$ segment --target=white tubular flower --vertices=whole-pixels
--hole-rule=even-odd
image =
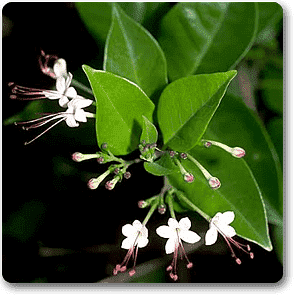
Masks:
[[[191,221],[187,217],[182,219],[178,222],[173,218],[169,218],[168,222],[168,226],[164,225],[157,228],[156,231],[158,235],[164,238],[168,238],[165,247],[166,254],[174,253],[173,259],[171,265],[167,267],[167,271],[171,271],[169,276],[175,281],[178,279],[177,270],[176,271],[178,251],[183,259],[182,253],[184,255],[188,263],[186,268],[191,268],[193,265],[188,259],[185,251],[181,241],[182,240],[188,243],[195,243],[200,241],[201,237],[194,232],[189,230],[191,226]]]
[[[54,91],[46,90],[43,92],[45,96],[49,99],[53,100],[54,99],[59,99],[59,105],[62,107],[67,107],[68,102],[69,104],[69,99],[67,98],[72,98],[70,99],[76,98],[77,94],[77,93],[74,87],[70,87],[71,82],[73,77],[71,73],[69,73],[66,78],[63,76],[58,77],[56,81],[56,87],[57,91]]]
[[[23,126],[23,130],[27,130],[40,127],[54,120],[59,120],[53,124],[48,128],[29,142],[24,143],[29,144],[41,136],[52,128],[59,123],[65,120],[69,127],[78,127],[80,122],[87,122],[87,117],[91,118],[95,118],[95,114],[86,112],[82,109],[92,104],[92,100],[81,98],[78,97],[72,100],[67,104],[68,108],[65,112],[61,112],[52,114],[46,114],[46,116],[36,119],[24,122],[16,122],[15,125],[22,125],[33,124],[28,126]]]
[[[135,269],[137,256],[138,248],[144,248],[148,243],[148,230],[140,221],[136,220],[131,224],[127,224],[122,227],[122,234],[127,237],[122,242],[121,248],[128,249],[128,251],[122,263],[117,265],[116,266],[113,271],[113,275],[117,275],[119,271],[120,272],[125,272],[127,269],[127,265],[132,255],[134,261],[134,265],[131,271],[129,271],[129,275],[132,276],[136,273]]]
[[[69,73],[66,78],[63,76],[58,77],[56,81],[56,90],[48,90],[44,89],[32,88],[16,85],[14,83],[10,83],[9,86],[13,86],[12,91],[12,95],[10,95],[10,99],[25,100],[35,100],[44,99],[49,98],[47,99],[54,100],[59,99],[59,105],[66,108],[70,100],[68,99],[81,98],[83,97],[78,96],[76,91],[74,87],[70,87],[71,82],[73,77],[71,73]]]
[[[232,257],[235,258],[236,264],[241,264],[241,260],[238,258],[236,256],[231,245],[232,244],[246,253],[249,254],[251,259],[254,259],[254,255],[251,251],[250,245],[245,245],[235,241],[231,238],[237,234],[235,230],[232,226],[228,225],[234,221],[235,215],[233,211],[228,211],[223,213],[219,212],[211,219],[210,223],[210,227],[205,236],[205,244],[210,245],[214,244],[217,240],[218,232],[223,236],[231,252]]]
[[[67,69],[67,65],[65,59],[61,58],[60,58],[56,60],[53,67],[54,75],[55,73],[56,78],[58,78],[62,76],[66,77],[68,76]]]

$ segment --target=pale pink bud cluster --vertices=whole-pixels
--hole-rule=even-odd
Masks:
[[[221,183],[217,177],[211,177],[208,181],[209,184],[211,188],[215,190],[216,189],[220,188],[221,184]]]

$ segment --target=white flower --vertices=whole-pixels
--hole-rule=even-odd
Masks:
[[[206,234],[205,239],[205,244],[210,245],[214,244],[217,240],[218,232],[223,236],[231,252],[232,257],[235,258],[236,264],[241,264],[241,260],[237,257],[231,245],[232,244],[236,246],[239,249],[250,255],[250,258],[253,259],[254,255],[251,251],[250,245],[244,245],[231,238],[236,235],[235,229],[231,226],[228,225],[234,221],[235,215],[233,211],[228,211],[223,213],[219,212],[211,219],[210,223],[210,227]]]
[[[53,67],[53,70],[55,74],[56,78],[58,78],[62,76],[67,77],[67,66],[66,61],[62,58],[60,58],[56,60]]]
[[[221,213],[219,212],[211,219],[210,224],[210,228],[207,232],[205,238],[205,243],[206,245],[210,245],[214,244],[217,240],[218,232],[224,236],[224,235],[231,238],[232,237],[236,235],[235,229],[232,227],[228,225],[232,222],[233,222],[235,216],[233,211],[228,211],[227,212]]]
[[[188,263],[186,268],[191,268],[193,265],[188,259],[185,251],[181,241],[182,240],[188,243],[195,243],[200,241],[201,237],[194,232],[189,230],[191,226],[191,222],[188,217],[184,217],[178,222],[173,218],[169,218],[168,222],[168,226],[163,225],[157,228],[156,231],[158,235],[164,238],[168,238],[165,246],[165,250],[167,254],[174,253],[173,259],[171,265],[167,267],[167,271],[171,271],[170,276],[175,282],[178,278],[176,268],[177,264],[177,260],[178,252],[180,253],[182,260],[184,255]]]
[[[43,93],[47,98],[52,100],[55,99],[59,99],[59,105],[62,107],[66,107],[69,101],[68,97],[69,98],[74,99],[77,95],[77,93],[74,87],[70,87],[71,82],[73,77],[71,73],[69,73],[66,78],[63,76],[59,76],[56,80],[56,91],[46,90]]]
[[[142,225],[140,221],[136,220],[131,224],[127,224],[122,227],[122,234],[127,237],[125,238],[122,243],[121,248],[125,249],[129,249],[133,246],[137,246],[136,245],[140,248],[141,248],[145,247],[148,243],[148,229],[143,225]]]
[[[80,98],[75,98],[68,103],[68,108],[64,114],[66,118],[65,119],[66,122],[69,127],[76,127],[80,126],[78,122],[87,122],[87,117],[91,117],[92,116],[90,113],[86,112],[81,108],[84,108],[90,106],[93,102],[92,100]]]
[[[46,114],[46,116],[36,119],[24,122],[17,122],[14,124],[18,125],[33,124],[28,126],[23,126],[23,129],[27,130],[40,127],[54,120],[59,120],[53,124],[48,128],[29,142],[24,144],[28,144],[32,142],[48,131],[56,125],[61,122],[65,120],[69,127],[78,127],[80,122],[87,122],[87,117],[91,118],[95,118],[95,114],[89,112],[85,112],[82,108],[84,108],[92,104],[94,102],[91,100],[83,98],[79,96],[68,103],[68,108],[65,112],[61,112],[52,114]]]
[[[194,243],[198,242],[201,238],[199,235],[194,232],[189,230],[191,226],[191,222],[188,217],[184,217],[186,218],[182,218],[179,222],[173,218],[169,218],[168,222],[168,226],[164,225],[161,226],[156,229],[157,234],[162,237],[164,238],[168,238],[168,242],[167,240],[165,247],[166,254],[168,254],[173,253],[180,240],[182,240],[188,243]]]
[[[122,242],[121,248],[128,249],[128,251],[122,263],[117,265],[116,266],[113,271],[113,275],[117,275],[119,271],[120,272],[125,272],[127,269],[127,265],[132,255],[134,261],[134,265],[131,271],[129,271],[129,275],[131,276],[135,274],[135,269],[137,256],[138,248],[144,248],[148,243],[148,230],[140,221],[136,220],[131,224],[127,224],[122,227],[122,234],[127,237]]]

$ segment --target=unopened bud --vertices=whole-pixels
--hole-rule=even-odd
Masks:
[[[72,154],[72,159],[77,162],[80,162],[84,160],[84,156],[83,154],[79,152],[76,152]]]
[[[131,173],[127,171],[127,172],[124,173],[124,177],[125,179],[129,179],[131,177]]]
[[[91,189],[96,189],[99,185],[100,184],[99,180],[96,179],[98,178],[93,178],[89,180],[87,185],[89,185],[87,186]]]
[[[112,181],[107,181],[105,185],[105,188],[109,190],[112,190],[114,186]]]
[[[161,214],[165,214],[166,210],[166,205],[164,204],[160,204],[158,207],[158,212]]]
[[[190,173],[188,173],[184,175],[184,180],[189,183],[192,183],[194,180],[194,176]]]
[[[102,149],[107,149],[108,145],[107,143],[103,143],[101,146]]]
[[[146,201],[142,200],[141,200],[139,201],[138,202],[138,207],[140,208],[144,208],[148,206],[148,203]]]
[[[204,145],[207,149],[208,148],[213,144],[210,142],[205,142]]]
[[[97,160],[97,161],[99,164],[103,164],[105,160],[104,157],[99,157]]]
[[[187,154],[185,153],[181,153],[180,156],[182,159],[186,159],[187,158]]]
[[[134,269],[128,272],[129,274],[129,276],[133,276],[134,275],[136,271]]]
[[[170,157],[174,157],[176,153],[176,152],[172,150],[170,151],[169,152]]]
[[[241,158],[245,156],[246,153],[245,150],[239,147],[234,147],[236,148],[233,148],[231,153],[232,155],[233,156],[237,158]]]
[[[238,265],[241,265],[242,262],[241,261],[239,258],[235,258],[237,259],[235,260]]]
[[[216,189],[220,188],[221,184],[218,178],[216,177],[211,177],[208,182],[210,186],[212,189]]]

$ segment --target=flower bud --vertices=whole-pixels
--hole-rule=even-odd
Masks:
[[[239,147],[234,147],[236,148],[232,148],[232,153],[231,151],[232,156],[237,157],[235,158],[240,158],[244,157],[246,153],[245,150]]]
[[[140,208],[144,208],[148,206],[148,203],[146,201],[142,200],[141,200],[139,201],[138,202],[138,207]]]
[[[184,175],[184,180],[189,183],[192,183],[194,180],[194,176],[190,173],[188,173]]]
[[[124,177],[125,179],[129,179],[131,177],[131,173],[127,171],[127,172],[124,173]]]
[[[104,157],[99,157],[97,160],[97,161],[99,164],[103,164],[105,161]]]
[[[212,189],[216,189],[220,188],[221,184],[218,178],[216,177],[211,177],[208,182],[210,186]]]
[[[166,210],[166,205],[164,204],[160,204],[158,207],[158,212],[161,214],[165,214]]]
[[[181,153],[180,156],[182,159],[187,159],[187,154],[185,153]]]
[[[84,160],[84,156],[83,154],[79,152],[76,152],[72,154],[72,159],[77,162],[80,162]]]

